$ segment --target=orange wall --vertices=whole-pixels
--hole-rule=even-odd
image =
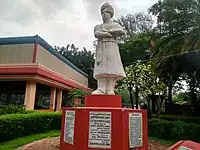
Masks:
[[[69,66],[60,60],[55,56],[45,49],[42,46],[38,45],[38,49],[36,59],[36,63],[38,63],[58,73],[67,78],[71,79],[80,83],[86,86],[88,86],[88,81],[87,77],[86,77],[75,70],[73,69]]]

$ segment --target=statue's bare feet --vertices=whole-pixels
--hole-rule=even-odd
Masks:
[[[113,91],[109,91],[108,90],[107,95],[115,95],[115,92]]]
[[[105,91],[104,93],[103,90],[98,89],[94,91],[93,90],[92,95],[105,95]]]

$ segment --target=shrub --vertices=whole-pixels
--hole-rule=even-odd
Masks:
[[[22,114],[12,114],[4,115],[0,116],[0,142],[10,140],[15,138],[24,136],[36,133],[41,133],[49,130],[56,129],[60,129],[61,127],[61,113],[49,112],[32,112],[34,113]]]
[[[9,105],[5,106],[1,106],[0,111],[0,115],[9,114],[24,113],[26,113],[27,112],[24,107],[23,105]]]
[[[148,120],[148,128],[149,136],[161,138],[165,137],[165,138],[169,138],[166,136],[168,136],[170,135],[165,133],[169,130],[166,130],[170,127],[168,121],[155,119],[150,119],[152,120]]]
[[[156,137],[169,140],[192,140],[198,142],[200,141],[200,125],[192,123],[188,123],[181,121],[173,121],[171,122],[166,120],[158,119],[150,119],[152,120],[148,120],[148,128],[149,136]]]
[[[160,115],[159,118],[164,120],[171,121],[182,121],[188,123],[193,123],[200,124],[200,117],[193,117],[187,116],[173,115]]]

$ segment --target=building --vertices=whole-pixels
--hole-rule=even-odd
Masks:
[[[65,105],[67,102],[67,94],[70,89],[77,89],[90,90],[88,87],[88,81],[87,74],[82,71],[73,64],[66,59],[49,45],[49,44],[36,34],[36,36],[16,37],[0,38],[0,101],[0,105],[13,104],[20,104],[25,105],[26,109],[30,110],[37,109],[61,110],[61,105]]]

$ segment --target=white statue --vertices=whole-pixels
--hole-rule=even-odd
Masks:
[[[97,80],[98,88],[94,91],[91,93],[94,94],[115,95],[114,91],[115,87],[116,81],[121,79],[125,77],[126,76],[122,64],[117,41],[119,37],[125,35],[125,30],[117,23],[111,20],[114,14],[114,10],[112,6],[108,3],[106,3],[101,6],[101,13],[103,21],[103,24],[96,25],[94,29],[94,34],[97,39],[98,39],[98,43],[96,49],[96,57],[94,69],[94,78]]]

